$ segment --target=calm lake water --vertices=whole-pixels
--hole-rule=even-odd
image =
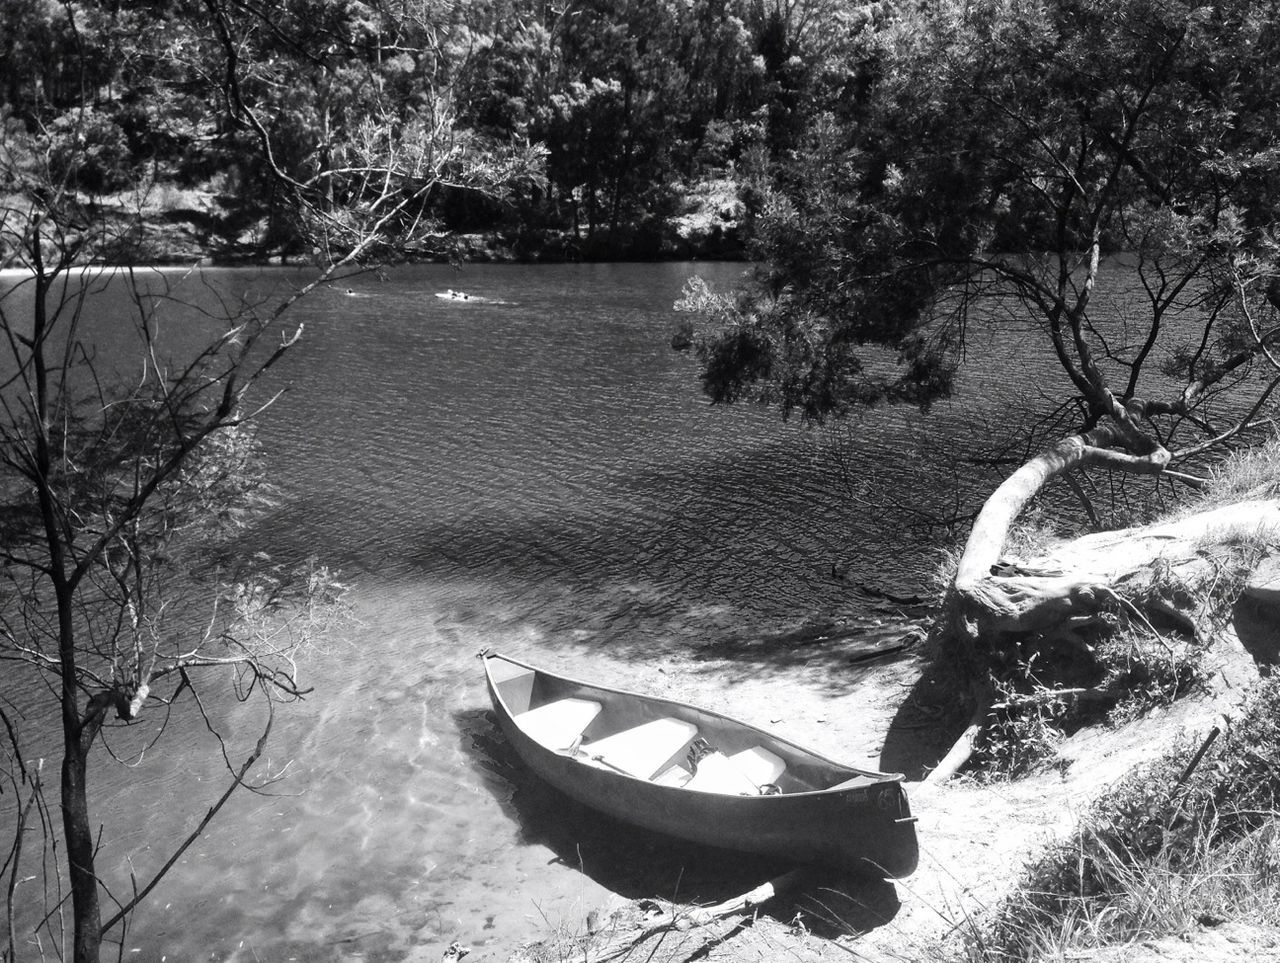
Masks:
[[[269,749],[271,770],[288,769],[263,795],[237,795],[137,918],[123,945],[128,960],[436,959],[453,938],[472,946],[473,959],[500,959],[549,920],[575,923],[610,888],[637,896],[679,883],[659,876],[672,857],[654,840],[599,842],[614,831],[528,779],[507,752],[489,714],[476,653],[486,647],[568,668],[584,657],[601,679],[658,670],[666,656],[797,629],[808,622],[863,617],[862,580],[910,591],[931,564],[931,550],[883,506],[917,508],[950,479],[921,472],[923,450],[937,459],[1018,391],[999,356],[963,379],[987,390],[933,413],[877,412],[847,431],[806,431],[760,409],[710,407],[699,392],[694,363],[668,346],[678,319],[670,305],[694,272],[727,287],[741,265],[660,265],[420,267],[352,279],[315,294],[295,310],[306,334],[273,387],[290,386],[262,423],[280,504],[255,525],[242,546],[288,561],[315,555],[342,571],[359,619],[302,668],[313,695],[282,713]],[[97,774],[97,816],[105,824],[103,865],[119,891],[127,891],[131,866],[142,879],[219,793],[227,778],[211,740],[191,721],[160,750],[129,770],[104,761]],[[215,271],[181,283],[190,298],[266,296],[288,272]],[[1018,362],[1029,383],[1056,377],[1052,365],[1031,354]],[[249,739],[256,721],[222,706],[224,722]],[[454,303],[431,296],[453,286],[494,302]],[[745,677],[757,670],[748,651],[735,664]]]

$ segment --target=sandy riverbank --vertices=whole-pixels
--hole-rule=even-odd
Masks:
[[[712,959],[734,962],[763,959],[904,961],[933,960],[1017,886],[1023,865],[1050,844],[1068,837],[1091,802],[1132,768],[1182,741],[1194,743],[1239,702],[1259,670],[1232,626],[1216,641],[1205,667],[1206,686],[1175,704],[1119,727],[1088,727],[1065,740],[1056,767],[1007,784],[960,778],[942,786],[914,784],[909,789],[921,839],[921,866],[911,878],[897,882],[865,881],[816,871],[797,891],[779,897],[757,910],[691,931],[652,937],[631,951],[631,958],[661,960]],[[849,761],[902,770],[914,781],[943,753],[957,721],[946,717],[952,700],[944,682],[930,678],[922,657],[904,657],[856,683],[840,685],[836,668],[842,658],[834,649],[815,659],[740,678],[732,661],[717,665],[694,657],[654,674],[637,667],[636,678],[619,683],[728,711]],[[661,906],[616,894],[587,909],[581,920],[558,920],[544,932],[530,934],[531,944],[521,958],[540,961],[582,959],[621,943]],[[1213,953],[1239,950],[1242,938],[1267,960],[1277,936],[1266,927],[1233,936],[1208,928],[1167,946],[1137,947],[1108,961],[1191,959],[1173,954],[1203,939],[1205,960],[1230,958]],[[1278,612],[1252,604],[1237,607],[1239,630],[1255,637],[1262,631],[1280,639]]]

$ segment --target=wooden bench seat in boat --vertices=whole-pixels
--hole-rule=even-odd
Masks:
[[[568,750],[603,709],[599,702],[575,698],[563,698],[513,716],[513,720],[530,738],[547,748],[557,751]]]
[[[686,746],[697,734],[697,727],[691,723],[665,716],[581,746],[578,758],[590,764],[626,773],[641,779],[648,780]]]

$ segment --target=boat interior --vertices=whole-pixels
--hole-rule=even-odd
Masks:
[[[581,763],[664,786],[727,795],[772,795],[872,785],[895,777],[838,765],[749,726],[681,703],[643,697],[570,681],[495,657],[489,660],[490,675],[515,724],[531,739],[547,749],[573,757]]]

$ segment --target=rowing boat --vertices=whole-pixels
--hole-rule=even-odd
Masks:
[[[896,878],[908,876],[918,864],[918,843],[901,776],[843,765],[758,728],[700,707],[570,679],[501,655],[485,653],[484,662],[490,696],[500,726],[521,759],[542,779],[585,805],[623,821],[678,838],[722,848]]]

